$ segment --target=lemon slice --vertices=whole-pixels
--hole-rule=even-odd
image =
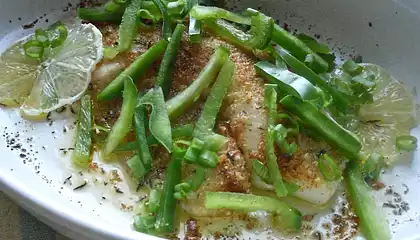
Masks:
[[[397,123],[412,129],[416,124],[416,117],[415,102],[412,95],[405,87],[382,68],[373,64],[362,64],[364,68],[363,75],[365,76],[373,74],[376,78],[376,86],[372,93],[374,101],[372,104],[367,104],[362,106],[359,113],[362,120],[367,121],[372,121],[379,120],[385,124],[392,124]]]
[[[102,58],[103,47],[102,40],[102,35],[98,29],[92,24],[83,24],[77,23],[68,27],[68,36],[64,43],[59,47],[55,48],[48,54],[49,56],[44,62],[40,63],[33,59],[26,57],[22,49],[23,41],[19,42],[8,49],[2,55],[0,62],[0,103],[10,106],[17,105],[21,105],[21,111],[28,116],[39,116],[76,101],[86,90],[91,80],[91,73],[97,64]]]
[[[366,156],[373,152],[381,153],[388,164],[392,164],[408,156],[400,152],[396,147],[396,137],[403,135],[409,135],[411,129],[417,125],[417,119],[415,107],[415,101],[413,97],[400,82],[395,79],[382,68],[373,64],[362,64],[364,68],[363,75],[366,76],[373,74],[376,78],[376,88],[372,91],[373,97],[373,103],[362,105],[359,112],[359,121],[355,120],[347,124],[347,127],[358,136],[362,144],[362,154]]]
[[[69,28],[67,39],[56,53],[48,60],[41,64],[42,69],[29,95],[20,108],[28,115],[39,115],[43,113],[49,112],[65,105],[70,104],[77,100],[86,90],[91,79],[91,74],[96,65],[102,58],[103,48],[101,32],[92,24],[76,24]]]
[[[14,45],[5,51],[0,58],[0,103],[9,106],[17,106],[21,105],[32,89],[33,83],[39,72],[37,67],[39,63],[37,60],[26,57],[23,51],[23,41]]]

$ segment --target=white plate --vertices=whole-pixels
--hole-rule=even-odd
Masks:
[[[73,121],[70,116],[65,119],[55,121],[50,127],[48,123],[32,123],[22,120],[15,111],[1,108],[0,116],[0,189],[42,220],[64,234],[75,239],[157,239],[130,230],[131,214],[119,210],[116,206],[120,206],[121,201],[128,204],[137,199],[130,199],[129,186],[120,186],[126,194],[120,195],[113,201],[102,199],[102,195],[112,194],[104,187],[86,191],[73,191],[71,187],[62,183],[72,170],[68,166],[68,158],[62,156],[58,149],[72,147],[72,129],[64,133],[64,126],[71,128]],[[415,93],[420,84],[419,78],[420,74],[420,32],[418,28],[420,21],[420,2],[413,0],[355,0],[351,1],[311,0],[268,0],[262,1],[240,0],[227,2],[229,7],[260,7],[268,14],[288,24],[290,28],[303,32],[320,34],[322,41],[326,42],[339,53],[362,54],[364,61],[375,63],[387,69]],[[0,4],[0,52],[4,50],[11,42],[29,33],[33,29],[23,30],[21,26],[38,18],[37,27],[46,26],[46,18],[50,23],[71,12],[62,11],[68,7],[68,1],[48,0],[33,1],[29,0],[16,0]],[[420,181],[420,164],[419,155],[416,150],[414,162],[399,165],[385,174],[385,182],[394,186],[396,192],[401,193],[403,200],[409,203],[410,209],[399,216],[394,216],[391,209],[384,209],[388,215],[394,239],[420,239],[420,204],[416,194]],[[28,152],[16,149],[11,151],[6,140],[6,133],[13,134],[19,132],[18,140]],[[376,193],[380,203],[386,198],[383,190]],[[420,128],[413,130],[415,136],[420,137]],[[404,184],[411,190],[404,195],[405,189]],[[76,1],[72,1],[72,5],[76,6]]]

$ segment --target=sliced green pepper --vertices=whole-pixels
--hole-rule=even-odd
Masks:
[[[355,160],[359,160],[359,153],[361,149],[361,144],[359,140],[351,133],[346,130],[341,126],[333,120],[328,117],[314,106],[314,105],[307,101],[302,100],[296,97],[290,95],[283,98],[280,102],[285,108],[288,111],[300,118],[302,122],[313,129],[318,134],[330,144],[340,150],[350,159]]]
[[[388,223],[384,215],[381,211],[376,204],[376,200],[372,195],[370,187],[366,183],[363,176],[362,172],[360,168],[356,162],[350,162],[346,172],[347,172],[345,177],[347,188],[352,205],[355,211],[357,216],[359,217],[361,229],[363,234],[367,240],[387,240],[391,239],[391,235]]]
[[[174,196],[175,186],[180,183],[181,179],[181,172],[182,160],[185,153],[184,151],[176,148],[175,147],[171,157],[171,160],[165,172],[165,179],[164,183],[163,192],[160,200],[159,209],[156,215],[156,219],[155,228],[157,233],[163,234],[170,233],[174,231],[176,204],[177,201]]]
[[[190,11],[190,15],[196,19],[198,20],[213,19],[218,19],[222,18],[231,22],[235,22],[235,23],[247,25],[251,25],[251,19],[247,17],[242,16],[221,8],[210,6],[205,6],[195,5]]]
[[[275,224],[287,231],[291,231],[295,232],[300,230],[302,225],[302,215],[299,211],[276,199],[268,197],[249,194],[226,192],[206,192],[205,207],[209,209],[226,209],[249,212],[262,211],[267,211],[273,214]]]
[[[235,69],[235,64],[229,59],[227,59],[224,64],[215,82],[207,99],[205,103],[200,117],[196,124],[193,136],[199,138],[203,138],[214,133],[214,128],[216,121],[217,116],[222,105],[224,99],[226,95],[233,80]]]
[[[277,117],[277,93],[276,91],[277,85],[270,84],[266,84],[264,90],[264,103],[268,113],[267,122],[268,130],[265,134],[264,138],[265,142],[265,155],[268,169],[270,177],[273,183],[276,194],[279,197],[284,197],[288,195],[288,192],[284,184],[278,164],[274,146],[275,140],[274,124],[276,123]]]
[[[147,140],[146,131],[146,111],[145,106],[140,106],[135,109],[134,120],[134,126],[136,138],[135,144],[136,142],[137,156],[138,154],[140,160],[143,164],[146,172],[150,171],[152,167],[152,158]]]
[[[212,82],[216,77],[229,55],[229,51],[223,47],[219,47],[215,52],[204,69],[201,72],[197,79],[193,81],[191,85],[189,86],[183,91],[173,98],[166,102],[166,106],[168,111],[168,115],[172,118],[178,116],[184,112],[193,102],[195,102],[205,88],[212,83]]]
[[[274,29],[272,35],[272,40],[291,53],[298,59],[303,62],[308,56],[312,56],[313,61],[310,67],[313,70],[317,73],[322,73],[327,72],[329,68],[328,63],[312,50],[303,42],[296,37],[289,33],[278,25],[274,25]]]
[[[174,139],[183,138],[187,138],[192,137],[194,129],[194,126],[190,124],[186,124],[172,129],[172,138]],[[114,151],[133,151],[137,149],[137,144],[134,140],[133,142],[127,142],[119,145],[117,149]],[[149,135],[147,138],[147,143],[150,147],[150,145],[156,145],[160,143],[155,139],[153,135]]]
[[[162,89],[165,97],[167,96],[171,87],[172,83],[172,76],[175,58],[181,42],[182,37],[185,27],[183,24],[177,24],[177,25],[173,33],[162,60],[159,70],[157,78],[157,86],[160,86]]]
[[[125,6],[120,5],[118,8],[113,9],[113,11],[109,11],[105,8],[104,7],[96,8],[80,8],[80,6],[77,10],[77,16],[81,19],[88,21],[97,22],[107,22],[120,23],[125,9]]]
[[[282,49],[277,46],[275,49],[279,55],[292,69],[296,73],[305,78],[313,84],[320,87],[320,88],[328,93],[332,96],[334,100],[334,104],[337,106],[340,111],[346,111],[349,107],[350,103],[343,94],[336,90],[332,87],[317,74],[308,67],[303,63],[286,51]]]
[[[137,107],[144,107],[144,105],[150,105],[152,110],[149,119],[149,126],[150,132],[158,142],[166,148],[168,152],[172,152],[172,139],[171,126],[167,110],[165,105],[164,96],[161,87],[155,87],[145,94],[145,95],[138,99]]]
[[[137,90],[135,85],[131,79],[127,77],[124,81],[123,101],[120,114],[117,120],[112,127],[111,131],[108,135],[103,152],[105,157],[109,156],[124,138],[131,129],[133,116],[135,111],[137,96]]]
[[[124,84],[124,80],[128,77],[134,80],[138,79],[141,75],[149,69],[153,62],[157,60],[165,50],[167,43],[164,39],[155,44],[144,53],[137,58],[133,63],[122,72],[104,89],[97,95],[97,100],[109,100],[120,94],[120,92],[123,88]]]
[[[257,49],[265,49],[268,45],[270,43],[273,31],[274,22],[273,19],[257,11],[252,9],[247,9],[251,19],[251,28],[248,34],[244,32],[225,20],[221,19],[209,19],[203,20],[206,26],[212,30],[216,34],[221,37],[238,45],[243,48],[248,50]]]
[[[291,72],[286,68],[281,68],[270,63],[266,61],[261,61],[255,64],[255,68],[259,74],[273,84],[277,84],[282,91],[294,96],[307,100],[315,99],[319,97],[317,89],[306,79],[296,74]]]
[[[117,49],[121,52],[124,52],[130,50],[132,42],[135,37],[138,25],[137,20],[137,12],[141,9],[143,0],[132,0],[127,6],[122,17],[121,23],[119,28],[118,37],[118,45]]]
[[[92,107],[90,95],[86,95],[81,98],[81,107],[79,113],[77,127],[75,142],[75,148],[72,154],[72,160],[73,164],[83,168],[87,168],[91,160],[92,146]]]

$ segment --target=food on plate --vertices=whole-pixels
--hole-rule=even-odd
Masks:
[[[342,63],[334,62],[335,55],[327,46],[304,34],[292,34],[277,25],[270,16],[251,8],[240,14],[216,7],[199,5],[198,1],[133,0],[129,1],[110,1],[100,7],[79,7],[77,21],[70,24],[58,22],[45,29],[36,29],[34,34],[14,44],[0,56],[0,104],[7,106],[19,106],[23,117],[30,119],[41,119],[50,112],[68,104],[80,104],[71,162],[78,168],[90,168],[93,153],[98,151],[101,161],[117,161],[137,184],[148,190],[148,197],[139,202],[133,217],[133,230],[162,237],[184,236],[188,239],[197,239],[206,232],[189,231],[188,224],[199,224],[187,220],[187,232],[177,229],[182,219],[191,218],[201,221],[204,229],[207,221],[225,219],[233,221],[246,219],[255,226],[264,220],[254,216],[262,211],[271,228],[282,234],[298,235],[302,228],[304,211],[295,203],[301,201],[318,207],[331,205],[341,186],[345,186],[348,198],[359,220],[361,232],[368,239],[391,239],[387,221],[372,195],[372,185],[380,180],[381,170],[401,160],[401,152],[411,152],[417,148],[417,140],[409,131],[417,125],[414,97],[382,67],[349,59]]]

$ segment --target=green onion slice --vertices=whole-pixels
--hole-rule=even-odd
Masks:
[[[67,39],[68,33],[67,28],[60,22],[58,22],[54,24],[47,30],[49,40],[50,42],[50,46],[53,48],[57,47],[63,44],[66,39]]]
[[[41,59],[43,57],[44,51],[44,44],[41,42],[37,40],[28,40],[23,46],[24,52],[26,56],[33,58]]]

